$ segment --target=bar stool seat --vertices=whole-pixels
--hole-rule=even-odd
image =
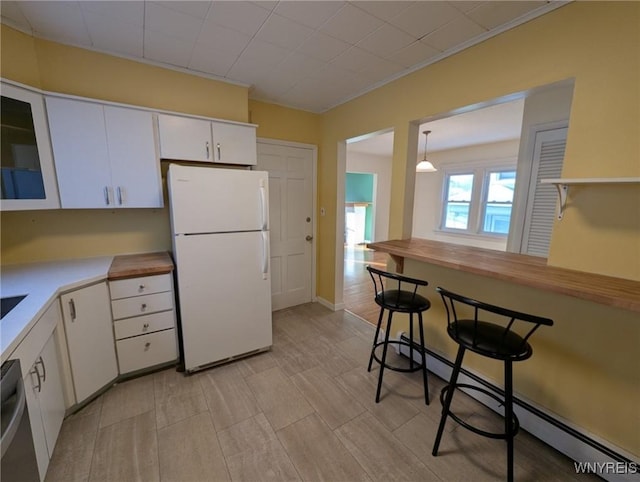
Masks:
[[[429,404],[427,373],[422,313],[430,308],[430,301],[416,292],[419,286],[427,286],[428,282],[381,270],[368,266],[366,266],[374,283],[375,301],[380,307],[380,311],[368,366],[368,371],[371,371],[373,359],[380,365],[376,395],[376,403],[379,403],[384,370],[388,369],[399,372],[414,372],[422,369],[425,399],[425,404]],[[389,340],[393,314],[396,312],[408,313],[410,317],[409,333],[409,341],[401,340]],[[387,360],[387,350],[390,345],[409,347],[409,361],[406,367],[392,365]],[[416,362],[413,355],[416,348],[413,332],[414,314],[418,314],[419,342],[418,351],[421,356],[421,362]],[[378,341],[385,310],[388,312],[384,341]],[[382,357],[377,356],[376,351],[378,347],[382,347]],[[390,288],[388,284],[393,284],[395,289]],[[388,289],[385,290],[385,281]]]
[[[519,421],[513,410],[512,362],[529,359],[533,352],[528,340],[540,325],[552,326],[553,320],[496,306],[469,298],[438,287],[436,289],[440,294],[444,303],[447,315],[447,333],[459,346],[458,351],[449,384],[442,389],[440,397],[442,405],[442,413],[432,455],[437,456],[447,417],[451,417],[455,421],[470,431],[486,437],[507,440],[507,481],[513,481],[514,438],[519,430]],[[505,427],[504,432],[490,432],[477,428],[459,417],[450,410],[452,400],[456,387],[479,391],[495,400],[505,407],[504,411]],[[504,365],[504,397],[483,388],[471,385],[457,383],[466,349],[483,356],[502,361]],[[479,319],[480,314],[489,314],[494,321],[488,322]],[[525,326],[521,335],[514,330],[516,323]],[[474,318],[458,318],[463,313],[472,312]],[[499,319],[505,320],[501,325]]]

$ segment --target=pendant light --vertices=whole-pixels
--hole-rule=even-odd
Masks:
[[[429,130],[423,131],[425,137],[424,159],[417,164],[416,168],[416,172],[436,172],[437,170],[430,161],[428,161],[426,156],[427,154],[427,140],[428,134],[432,132]]]

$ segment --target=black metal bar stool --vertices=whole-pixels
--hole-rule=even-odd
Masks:
[[[437,291],[441,294],[447,313],[447,333],[459,346],[455,363],[449,384],[443,388],[441,393],[442,413],[432,453],[436,457],[445,425],[448,416],[464,427],[473,432],[490,438],[507,440],[507,480],[513,482],[514,472],[514,438],[519,429],[519,422],[513,410],[512,363],[530,358],[533,351],[528,340],[540,325],[552,326],[554,322],[550,319],[515,311],[481,302],[446,290],[438,286]],[[455,389],[460,387],[481,392],[504,405],[505,433],[495,433],[482,430],[466,422],[450,411],[450,407]],[[480,355],[499,360],[504,361],[504,400],[495,393],[472,385],[457,383],[464,355],[467,349]],[[456,308],[463,309],[462,304],[473,308],[473,318],[461,318]],[[479,314],[490,314],[492,322],[480,321]],[[513,328],[517,325],[527,326],[518,335]],[[504,324],[499,324],[499,318],[504,319]]]
[[[379,403],[384,369],[386,368],[400,372],[414,372],[421,369],[423,376],[425,403],[429,404],[423,322],[422,313],[430,308],[430,301],[417,293],[418,286],[427,286],[428,282],[422,280],[410,278],[399,274],[391,273],[367,266],[368,270],[373,281],[375,294],[375,302],[381,307],[367,371],[371,371],[372,363],[374,359],[380,364],[380,370],[376,394],[376,403]],[[409,342],[402,340],[389,340],[392,318],[394,312],[410,313]],[[403,345],[409,347],[409,358],[408,367],[397,367],[386,363],[388,345]],[[413,330],[414,313],[418,315],[418,321],[420,344],[421,363],[417,363],[413,357],[415,348]],[[388,312],[384,341],[379,342],[378,339],[385,310]],[[379,346],[383,347],[382,358],[378,358],[376,350]]]

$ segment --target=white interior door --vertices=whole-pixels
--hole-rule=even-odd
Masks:
[[[270,224],[272,308],[277,310],[309,302],[312,298],[313,214],[313,150],[306,148],[258,142],[258,169],[269,172],[269,210]]]

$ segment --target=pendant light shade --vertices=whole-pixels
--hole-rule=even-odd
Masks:
[[[428,161],[426,156],[427,154],[427,140],[428,134],[432,132],[428,130],[423,132],[425,136],[425,140],[424,159],[419,162],[416,167],[416,172],[436,172],[437,170],[430,161]]]

